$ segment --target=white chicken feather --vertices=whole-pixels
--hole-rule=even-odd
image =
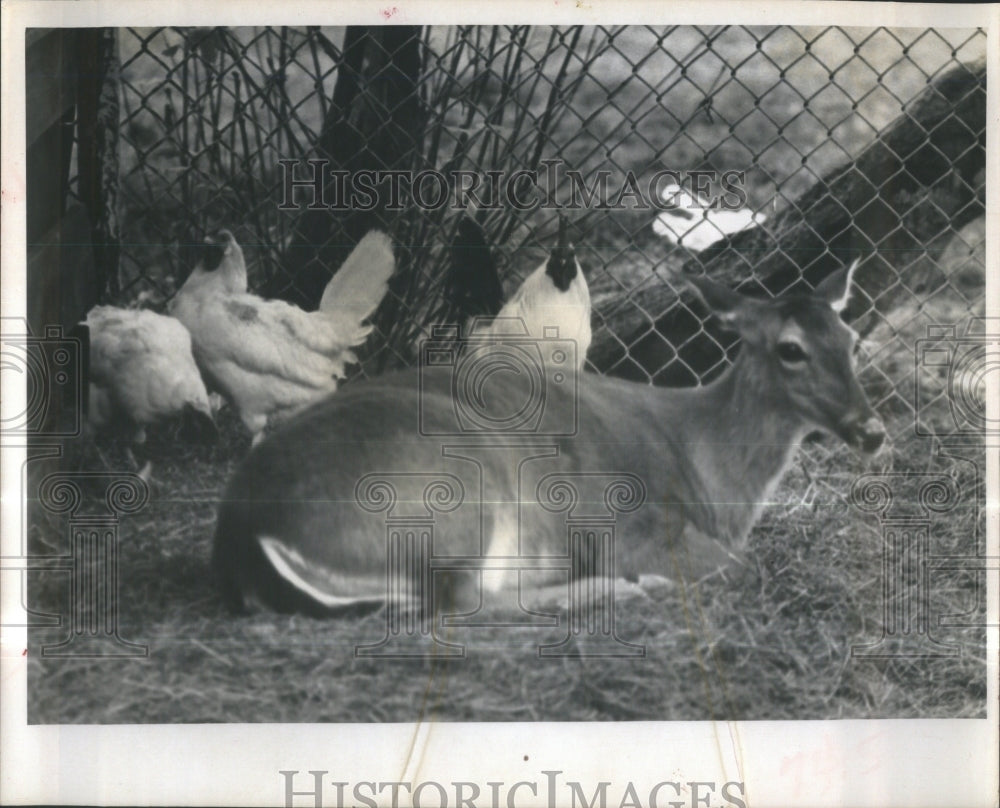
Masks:
[[[187,329],[177,319],[148,310],[124,309],[108,306],[95,306],[88,314],[85,322],[90,332],[90,372],[88,421],[95,429],[124,428],[130,429],[133,442],[139,445],[145,441],[145,428],[159,421],[191,411],[207,423],[212,423],[212,413],[206,388],[193,357],[191,338]],[[143,473],[148,476],[148,464]]]
[[[395,265],[391,242],[386,234],[372,230],[361,240],[325,288],[318,311],[307,312],[282,300],[266,300],[247,292],[247,276],[242,250],[230,232],[221,231],[207,258],[199,264],[171,302],[171,312],[190,329],[196,360],[209,384],[231,402],[257,442],[268,424],[289,416],[321,397],[336,390],[338,380],[344,377],[346,366],[358,361],[351,348],[362,344],[373,328],[363,324],[383,300]]]
[[[693,251],[701,251],[724,238],[744,230],[765,223],[766,215],[743,208],[732,210],[713,206],[674,183],[665,187],[661,195],[662,201],[671,203],[674,207],[659,214],[653,224],[653,231],[676,245],[681,245]]]
[[[577,367],[582,368],[592,339],[591,322],[591,302],[588,284],[568,238],[565,221],[561,219],[558,245],[547,260],[529,275],[507,303],[502,307],[494,321],[484,330],[476,329],[479,334],[498,337],[512,334],[511,322],[520,318],[532,339],[541,339],[547,336],[546,329],[557,328],[559,340],[571,340],[577,345]]]

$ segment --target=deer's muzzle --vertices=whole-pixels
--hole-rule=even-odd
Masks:
[[[846,430],[845,440],[851,447],[867,455],[874,455],[882,448],[886,438],[886,432],[882,422],[876,415],[872,415],[863,420],[859,419],[846,425]]]

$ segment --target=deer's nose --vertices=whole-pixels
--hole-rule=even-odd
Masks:
[[[886,439],[886,434],[884,426],[879,418],[872,416],[857,427],[857,435],[861,450],[867,454],[875,454],[880,450]]]

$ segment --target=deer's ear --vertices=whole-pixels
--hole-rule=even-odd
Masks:
[[[741,310],[748,300],[730,288],[702,276],[686,278],[689,283],[709,309],[724,322],[732,324],[736,321]]]
[[[856,259],[849,267],[838,270],[828,276],[816,287],[815,294],[828,302],[835,312],[839,313],[847,306],[850,296],[854,273],[861,259]]]

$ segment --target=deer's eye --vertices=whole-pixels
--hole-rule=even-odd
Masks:
[[[788,341],[778,342],[777,349],[777,353],[779,357],[783,362],[791,364],[804,362],[809,358],[803,349],[797,342]]]

